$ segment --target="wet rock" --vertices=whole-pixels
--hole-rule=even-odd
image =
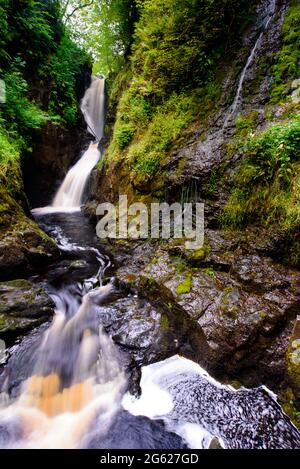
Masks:
[[[239,281],[243,283],[247,290],[266,291],[278,288],[284,289],[290,286],[289,280],[286,276],[286,270],[285,270],[279,266],[275,267],[272,262],[257,255],[253,255],[245,257],[244,258],[238,250],[235,254],[235,260],[233,264],[232,271]]]
[[[85,439],[82,446],[84,448],[122,449],[183,449],[187,447],[184,441],[176,434],[167,430],[163,420],[152,420],[143,416],[134,416],[122,409],[117,415],[109,430],[106,434],[101,434],[101,429],[97,435],[97,430],[91,430],[89,435]],[[94,424],[94,429],[98,426]]]
[[[26,280],[14,280],[6,282],[0,282],[0,338],[6,340],[10,340],[17,337],[21,333],[31,329],[45,321],[54,314],[54,303],[45,291],[40,287]]]
[[[76,270],[77,269],[85,269],[87,266],[88,265],[86,261],[84,260],[79,260],[78,258],[78,260],[71,262],[69,268],[72,269]]]
[[[294,325],[292,336],[292,340],[299,340],[300,338],[300,315],[297,315]]]
[[[211,441],[209,447],[209,449],[223,449],[221,444],[218,438],[216,437],[214,437]]]
[[[35,270],[43,267],[59,256],[59,251],[57,247],[56,242],[43,232],[34,220],[25,215],[24,209],[10,199],[11,204],[9,213],[0,227],[0,280],[7,280],[19,278],[29,274]]]
[[[263,256],[261,251],[253,253],[252,247],[241,233],[222,233],[207,229],[204,249],[200,252],[186,252],[183,244],[172,241],[158,246],[152,245],[152,254],[148,251],[144,258],[140,253],[138,267],[129,259],[135,259],[135,243],[127,253],[126,262],[118,268],[117,273],[138,294],[141,289],[145,300],[151,303],[151,288],[144,288],[140,276],[145,276],[149,285],[157,285],[157,300],[166,305],[171,297],[181,310],[184,318],[187,314],[195,327],[200,332],[205,347],[197,354],[197,347],[193,349],[197,361],[202,365],[206,363],[207,369],[221,379],[237,378],[247,385],[257,385],[263,382],[276,389],[283,384],[286,374],[286,354],[293,322],[300,308],[299,281],[299,272],[285,267]],[[131,318],[128,327],[122,325],[121,329],[132,347],[136,347],[138,334],[144,334],[141,344],[149,333],[150,341],[157,341],[155,323],[160,319],[153,317],[152,330],[150,316],[146,318],[148,325],[136,322],[136,338],[131,331]],[[143,354],[147,357],[148,350],[146,346]],[[124,310],[120,317],[124,318],[127,314]],[[178,330],[178,323],[174,330]]]
[[[84,144],[88,145],[90,138],[86,131],[86,125],[81,115],[75,130],[73,127],[66,128],[62,128],[50,122],[46,123],[41,131],[36,136],[32,152],[24,157],[23,164],[23,170],[25,190],[33,207],[48,205],[54,196],[67,171],[79,158]]]
[[[141,277],[135,287],[137,294],[120,299],[112,305],[101,307],[98,312],[99,321],[117,344],[129,352],[136,366],[146,365],[155,361],[159,361],[179,352],[189,357],[202,356],[205,363],[209,360],[209,348],[202,330],[189,316],[174,299],[170,291],[152,280]]]

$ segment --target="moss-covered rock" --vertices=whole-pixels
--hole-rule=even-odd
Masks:
[[[11,340],[20,334],[31,329],[45,321],[54,314],[54,303],[42,287],[35,285],[29,281],[20,279],[4,282],[0,282],[0,338],[6,340]]]
[[[0,280],[6,280],[16,278],[27,275],[31,271],[44,265],[51,261],[54,257],[58,255],[58,249],[54,240],[44,233],[31,216],[24,191],[19,162],[17,159],[13,164],[0,168],[0,178],[1,182],[0,189]]]

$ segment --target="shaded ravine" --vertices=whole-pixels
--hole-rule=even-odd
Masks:
[[[10,350],[10,358],[0,374],[1,401],[0,418],[0,448],[179,448],[208,448],[216,436],[224,448],[300,448],[300,435],[276,401],[276,396],[263,386],[255,389],[242,388],[237,391],[214,380],[197,364],[178,355],[161,357],[163,361],[142,367],[141,398],[129,393],[130,369],[127,362],[132,361],[137,369],[140,365],[131,350],[113,341],[103,326],[102,316],[105,312],[105,305],[109,304],[112,310],[121,304],[126,310],[131,293],[118,287],[118,281],[111,276],[111,260],[99,247],[95,233],[80,210],[84,190],[89,174],[100,157],[96,143],[101,139],[103,130],[103,84],[94,80],[83,101],[83,109],[89,130],[97,139],[67,174],[51,207],[36,209],[34,213],[41,226],[57,240],[61,258],[44,273],[32,280],[42,283],[57,307],[52,323],[35,330]],[[241,94],[247,66],[257,47],[256,42],[239,81],[233,112]],[[135,333],[136,322],[128,322],[128,332]],[[275,11],[270,10],[264,29],[268,27]],[[152,310],[151,322],[155,322],[156,317]],[[272,0],[269,5],[272,9],[275,4]],[[95,96],[97,106],[91,96]]]

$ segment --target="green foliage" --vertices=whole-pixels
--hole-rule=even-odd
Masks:
[[[286,94],[286,92],[293,79],[299,78],[300,74],[300,5],[298,0],[292,0],[285,15],[282,31],[282,45],[281,49],[277,55],[275,65],[273,66],[274,82],[272,90],[272,102],[279,102]]]
[[[246,134],[250,131],[255,129],[256,126],[256,122],[259,115],[259,111],[252,111],[252,112],[246,115],[241,115],[236,119],[235,124],[237,130],[239,134]]]
[[[118,158],[120,150],[123,150],[132,141],[126,157],[128,163],[133,171],[151,176],[156,173],[167,156],[169,150],[174,142],[178,140],[182,132],[194,119],[197,113],[197,101],[192,98],[194,97],[183,94],[178,95],[175,93],[163,104],[157,107],[154,114],[152,114],[152,108],[145,96],[138,94],[146,92],[139,87],[136,91],[134,96],[131,88],[122,97],[120,104],[112,143],[107,158]]]
[[[78,86],[85,67],[89,66],[89,58],[69,38],[67,31],[64,27],[61,18],[60,6],[58,0],[0,0],[0,79],[4,80],[6,92],[5,102],[0,104],[0,204],[2,208],[0,221],[3,225],[8,224],[11,216],[11,207],[24,203],[24,195],[20,167],[20,156],[24,150],[30,151],[33,138],[45,122],[51,119],[57,124],[75,124],[78,112]]]
[[[208,179],[204,185],[203,186],[203,191],[208,197],[213,196],[217,192],[218,186],[222,178],[224,169],[223,165],[220,165],[219,167],[213,168]]]
[[[69,124],[75,124],[78,117],[78,107],[77,84],[80,80],[83,71],[86,69],[89,62],[89,58],[86,53],[75,44],[70,38],[67,30],[62,37],[55,54],[51,55],[48,62],[40,69],[40,76],[45,80],[50,76],[52,81],[48,107],[49,114]]]
[[[72,29],[73,35],[76,38],[83,44],[86,50],[90,51],[94,59],[94,73],[100,73],[106,75],[121,71],[126,62],[126,58],[130,52],[133,37],[134,25],[138,17],[138,12],[135,0],[102,0],[91,3],[88,8],[79,8],[71,18],[66,17],[68,26]],[[69,5],[75,8],[79,3],[75,0],[70,0]]]
[[[247,140],[244,149],[245,156],[238,169],[230,196],[221,216],[221,221],[224,227],[242,227],[249,223],[276,224],[286,230],[290,231],[295,229],[300,223],[300,201],[299,197],[300,173],[299,159],[300,155],[300,116],[296,115],[291,121],[273,125],[263,132]]]
[[[0,5],[1,18],[0,22],[2,35],[0,41],[0,60],[3,61],[2,66],[9,63],[10,60],[18,55],[22,56],[23,60],[29,65],[45,60],[45,55],[54,50],[56,46],[56,41],[61,33],[62,25],[59,19],[59,2],[55,0],[46,0],[37,2],[33,0],[1,0]]]
[[[121,122],[115,132],[115,138],[120,149],[123,149],[128,146],[132,139],[134,135],[135,131],[135,127],[129,122]]]
[[[289,184],[291,172],[291,162],[298,159],[300,155],[300,115],[296,115],[294,119],[286,123],[274,125],[270,127],[264,132],[256,137],[250,138],[245,147],[254,167],[253,182],[262,181],[266,181],[270,182],[274,180],[275,175]]]
[[[0,179],[5,175],[6,169],[10,164],[18,163],[20,154],[20,149],[16,141],[12,142],[10,139],[8,134],[4,130],[0,128]]]
[[[206,82],[215,62],[222,54],[225,43],[224,39],[231,31],[227,30],[231,19],[235,18],[235,25],[239,23],[241,10],[245,15],[245,9],[249,9],[246,2],[240,1],[215,0],[214,2],[207,0],[202,1],[200,6],[197,0],[144,0],[141,4],[140,19],[136,26],[134,52],[132,60],[136,75],[141,75],[148,81],[152,82],[154,91],[158,97],[163,96],[174,90],[181,90],[183,86],[200,85]]]
[[[23,146],[30,148],[30,141],[34,130],[39,128],[49,119],[62,123],[75,124],[78,116],[78,84],[84,70],[89,65],[89,58],[83,51],[70,40],[68,33],[62,24],[60,6],[58,0],[43,0],[38,2],[31,0],[0,0],[1,25],[0,48],[0,77],[6,83],[6,102],[0,105],[0,126],[12,136],[23,142]]]
[[[131,68],[121,80],[115,78],[118,84],[111,86],[113,96],[120,95],[112,140],[106,155],[106,160],[122,160],[126,162],[129,178],[140,187],[158,173],[162,180],[166,163],[173,148],[185,140],[187,130],[195,120],[200,119],[205,122],[220,93],[220,89],[212,74],[225,47],[229,48],[230,41],[238,36],[245,19],[253,7],[243,0],[219,0],[215,1],[203,0],[200,5],[196,0],[146,0],[136,2],[140,19],[136,22],[131,58]],[[125,82],[125,91],[120,92]]]
[[[6,122],[6,126],[12,131],[18,132],[22,135],[31,129],[38,129],[47,119],[47,115],[39,108],[37,104],[27,98],[28,90],[28,84],[23,77],[23,71],[25,64],[19,57],[12,62],[10,67],[5,71],[3,78],[6,84],[6,102],[1,106],[0,113],[2,120]]]

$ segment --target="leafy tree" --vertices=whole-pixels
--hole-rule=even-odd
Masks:
[[[94,68],[94,73],[102,73],[106,75],[112,72],[120,71],[131,51],[134,29],[134,25],[138,18],[138,8],[135,0],[103,0],[90,2],[82,0],[70,0],[65,15],[65,20],[68,25],[73,31],[73,37],[81,44],[93,55],[95,63]]]

